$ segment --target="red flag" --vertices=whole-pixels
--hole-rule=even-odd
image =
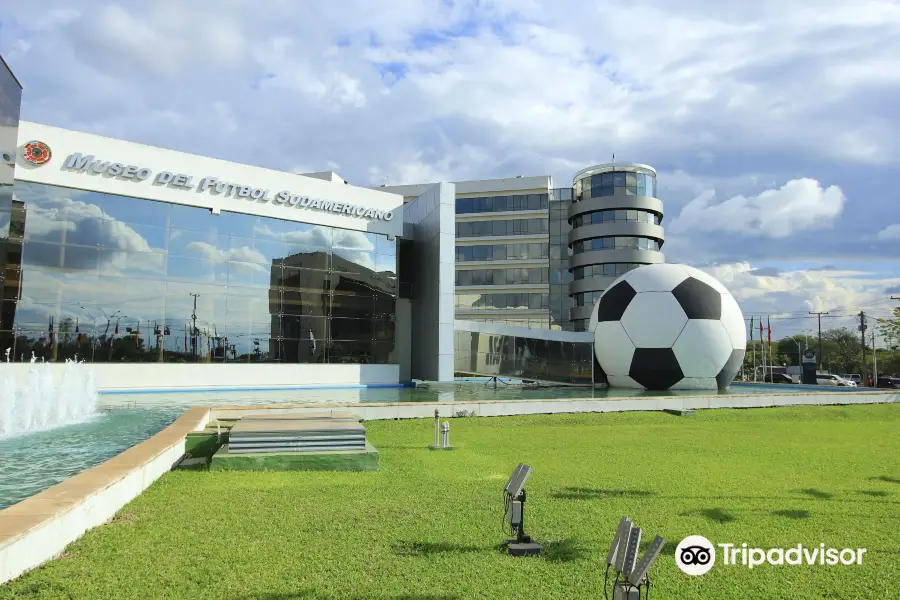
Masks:
[[[760,320],[759,326],[760,336],[760,340],[763,340],[764,334],[764,326],[761,319]]]
[[[770,320],[768,322],[768,343],[771,344],[772,340],[772,332]]]
[[[119,326],[118,319],[114,330],[114,335],[118,335],[119,331]]]

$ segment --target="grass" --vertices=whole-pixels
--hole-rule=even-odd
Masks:
[[[634,413],[453,419],[451,429],[454,452],[431,452],[432,420],[368,422],[369,439],[382,451],[380,472],[169,472],[109,523],[88,533],[57,559],[0,589],[0,598],[70,598],[74,599],[175,598],[230,600],[346,599],[443,600],[468,598],[603,599],[603,561],[620,516],[629,515],[645,530],[645,543],[657,532],[670,540],[653,571],[653,599],[900,598],[900,404],[891,405],[700,411],[691,419],[658,413]],[[706,576],[691,578],[677,570],[673,557],[678,540],[698,533],[717,543],[728,542],[766,548],[805,544],[869,549],[861,566],[716,567]],[[529,533],[545,546],[543,558],[515,559],[497,549],[502,538],[500,489],[519,461],[533,465],[526,516]]]

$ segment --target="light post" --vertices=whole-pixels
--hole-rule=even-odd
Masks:
[[[92,319],[91,344],[91,362],[94,363],[95,343],[96,345],[95,332],[97,323],[97,319],[96,315],[91,312],[88,308],[84,306],[79,307],[86,312]]]

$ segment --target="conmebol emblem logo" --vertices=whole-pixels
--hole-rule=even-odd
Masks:
[[[24,147],[24,157],[26,161],[36,165],[42,165],[48,162],[52,156],[52,152],[49,146],[45,143],[41,141],[29,141]]]

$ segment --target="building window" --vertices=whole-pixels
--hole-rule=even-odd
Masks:
[[[609,249],[630,249],[659,250],[660,246],[659,241],[651,238],[631,236],[605,236],[607,237],[592,238],[575,242],[572,246],[573,254]]]
[[[456,286],[499,285],[531,285],[548,283],[548,268],[530,268],[486,269],[456,270]]]
[[[573,276],[575,280],[580,280],[596,276],[617,277],[622,275],[642,265],[644,263],[605,263],[603,264],[591,265],[573,268]]]
[[[549,233],[549,223],[547,218],[537,218],[533,219],[521,219],[456,222],[456,237],[462,237],[506,236],[515,235],[541,235]]]
[[[654,212],[640,209],[633,209],[625,210],[621,209],[611,210],[607,209],[584,213],[576,216],[571,219],[571,223],[573,228],[589,225],[606,223],[611,222],[636,222],[647,223],[658,225],[661,223],[661,216]]]
[[[363,363],[396,362],[393,353],[396,293],[396,242],[382,235],[227,212],[215,217],[206,209],[17,181],[13,204],[21,209],[21,234],[8,242],[18,248],[16,294],[3,301],[0,342],[11,348],[11,360],[30,360],[32,352],[43,360],[58,361],[76,357],[91,362],[334,362]]]
[[[603,290],[595,291],[579,293],[574,294],[574,303],[576,307],[587,306],[593,306],[599,299],[603,292]]]
[[[464,293],[455,295],[456,308],[463,311],[498,310],[546,310],[550,308],[549,294],[545,293],[494,293],[478,294]]]
[[[501,244],[486,245],[456,246],[456,261],[459,262],[513,260],[529,260],[546,259],[549,255],[549,243],[539,243]]]
[[[536,210],[546,210],[549,206],[549,194],[537,194],[481,197],[461,198],[456,198],[456,213],[460,214]]]
[[[656,180],[653,175],[628,171],[622,172],[615,171],[592,175],[576,182],[575,189],[576,200],[594,197],[603,197],[615,195],[636,195],[652,197],[656,197]]]

